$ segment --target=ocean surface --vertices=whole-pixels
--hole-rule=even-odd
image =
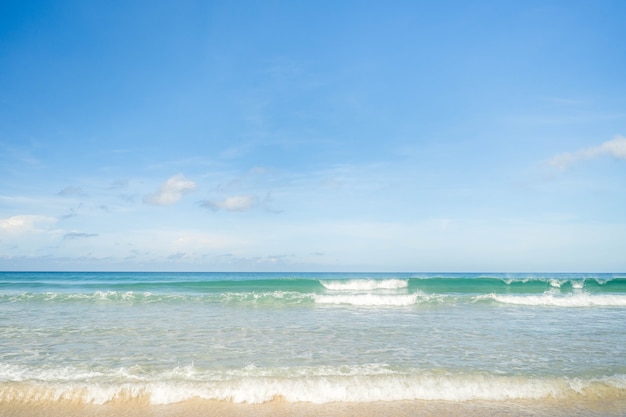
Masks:
[[[301,273],[138,273],[0,272],[0,410],[23,410],[43,410],[63,404],[94,407],[114,403],[135,403],[147,408],[201,401],[223,404],[381,404],[476,403],[585,404],[599,415],[626,415],[626,274],[523,274]]]

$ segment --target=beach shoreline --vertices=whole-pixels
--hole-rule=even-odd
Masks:
[[[564,402],[556,399],[542,400],[486,401],[400,401],[361,403],[338,402],[319,404],[303,402],[292,403],[279,399],[260,404],[238,403],[223,401],[193,399],[179,403],[163,405],[152,405],[143,400],[121,401],[113,401],[102,405],[80,404],[69,401],[59,401],[43,404],[21,403],[0,403],[0,415],[11,417],[95,417],[113,416],[134,417],[214,417],[222,416],[237,417],[329,417],[333,416],[356,417],[382,416],[389,417],[473,416],[558,417],[584,416],[589,417],[622,417],[626,415],[626,399],[592,401],[586,400]]]

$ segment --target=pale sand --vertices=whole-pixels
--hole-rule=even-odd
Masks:
[[[182,403],[156,406],[138,402],[121,404],[87,405],[58,402],[37,405],[29,404],[0,404],[0,416],[7,417],[107,417],[115,416],[126,417],[431,417],[449,417],[453,416],[476,417],[503,416],[514,417],[626,417],[626,400],[618,400],[595,402],[563,403],[559,401],[519,401],[497,402],[476,401],[464,402],[429,401],[400,401],[396,402],[312,404],[308,403],[288,403],[280,400],[262,404],[234,404],[227,402],[200,400],[190,400]]]

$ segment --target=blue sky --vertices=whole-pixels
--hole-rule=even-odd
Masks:
[[[77,1],[3,1],[0,5],[0,270],[346,271],[626,271],[626,11],[624,1],[468,1],[414,2],[178,1],[89,2]]]

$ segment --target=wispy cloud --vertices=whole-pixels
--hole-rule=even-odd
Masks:
[[[86,196],[86,194],[80,187],[72,186],[68,186],[57,193],[58,196],[71,198],[74,197],[82,197]]]
[[[170,260],[178,260],[183,259],[186,255],[186,253],[185,252],[181,252],[179,251],[168,256],[167,259]]]
[[[605,142],[597,146],[583,149],[573,152],[567,152],[556,155],[548,161],[549,164],[563,170],[570,166],[573,163],[583,160],[591,159],[602,156],[611,156],[620,159],[626,159],[626,137],[618,135],[613,139]]]
[[[193,181],[186,179],[183,174],[177,174],[170,178],[160,186],[159,190],[154,193],[144,197],[144,201],[146,204],[157,205],[170,205],[179,201],[182,197],[195,189],[196,183]]]
[[[249,210],[254,207],[257,203],[257,198],[252,195],[241,195],[239,196],[234,196],[228,197],[223,200],[216,201],[214,200],[205,200],[198,202],[202,207],[210,209],[216,211],[221,209],[228,211],[245,211]]]
[[[68,219],[79,216],[73,208],[70,208],[68,212],[65,214],[59,217],[60,220],[64,220]]]
[[[119,179],[121,180],[116,180],[112,182],[110,186],[106,189],[110,190],[123,189],[128,188],[129,184],[129,181],[125,179]]]
[[[64,239],[78,239],[94,237],[98,236],[98,234],[91,233],[73,232],[69,232],[64,235]]]

